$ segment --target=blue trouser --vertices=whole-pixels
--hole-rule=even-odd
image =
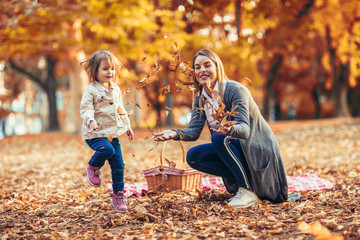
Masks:
[[[115,195],[119,191],[124,191],[124,168],[125,166],[123,160],[121,149],[118,138],[113,138],[112,142],[109,141],[104,137],[101,138],[97,138],[91,139],[86,140],[86,142],[95,152],[89,161],[89,165],[95,167],[100,167],[100,168],[104,165],[106,160],[108,160],[111,168],[112,179],[113,185],[113,192]]]
[[[187,154],[187,163],[193,168],[206,173],[227,178],[230,182],[237,183],[239,187],[250,188],[249,171],[247,163],[238,139],[223,135],[218,134],[213,132],[211,136],[211,143],[198,145],[190,149]]]

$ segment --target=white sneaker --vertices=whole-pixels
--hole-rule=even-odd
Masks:
[[[236,195],[231,198],[230,197],[230,202],[227,204],[235,208],[246,208],[251,206],[259,201],[258,197],[257,196],[254,192],[241,188],[239,188],[239,189],[236,194]]]

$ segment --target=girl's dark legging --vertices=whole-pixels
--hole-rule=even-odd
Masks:
[[[109,142],[107,138],[102,137],[100,138],[89,139],[85,141],[95,152],[89,161],[89,165],[95,167],[100,167],[100,168],[104,165],[106,160],[110,163],[112,177],[113,187],[113,192],[115,195],[119,191],[124,191],[124,168],[125,166],[123,160],[121,149],[118,138],[113,138],[112,142]]]

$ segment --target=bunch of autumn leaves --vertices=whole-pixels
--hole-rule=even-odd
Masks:
[[[187,61],[181,61],[180,51],[176,42],[174,42],[170,47],[170,51],[162,54],[159,62],[163,62],[163,56],[170,55],[169,70],[175,72],[180,72],[188,78],[192,79],[195,75],[194,71]],[[220,126],[229,127],[235,124],[237,121],[228,121],[226,120],[233,116],[238,112],[233,111],[236,109],[237,105],[229,112],[225,110],[225,105],[222,101],[221,95],[217,94],[217,100],[219,108],[216,108],[210,104],[210,108],[213,110],[211,116],[213,117],[213,121],[218,122]],[[157,63],[155,65],[155,69],[147,75],[147,77],[141,79],[138,84],[136,88],[139,89],[154,82],[158,80],[157,75],[162,69],[162,65]],[[183,81],[180,79],[175,80],[179,82],[183,86],[190,86],[190,88],[193,92],[196,89],[192,86],[196,84],[194,81],[188,82]],[[162,94],[164,95],[170,92],[170,84],[162,89]],[[211,93],[218,92],[209,87]],[[197,108],[197,110],[202,111],[206,110],[203,108]],[[121,109],[118,109],[118,113],[122,115]],[[142,60],[145,61],[146,57]],[[197,94],[200,95],[199,91]]]

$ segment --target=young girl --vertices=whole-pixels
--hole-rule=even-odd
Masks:
[[[247,208],[257,203],[259,199],[265,199],[275,202],[287,201],[288,189],[286,177],[281,157],[279,145],[269,126],[262,116],[259,109],[247,88],[239,82],[229,80],[225,74],[223,65],[218,55],[207,49],[202,49],[193,57],[194,78],[196,93],[192,115],[189,125],[186,129],[175,129],[163,131],[154,135],[156,141],[166,141],[170,139],[188,141],[194,141],[198,139],[206,122],[208,123],[211,133],[211,143],[203,144],[191,148],[187,154],[187,161],[190,166],[200,171],[222,177],[226,188],[231,193],[237,193],[230,200],[228,204],[235,208]],[[234,109],[234,116],[230,116],[229,123],[221,124],[214,118],[221,105],[227,113]]]
[[[91,186],[98,187],[101,185],[100,174],[100,169],[104,164],[107,159],[111,168],[112,180],[113,184],[112,205],[117,212],[126,211],[127,208],[124,202],[124,164],[118,136],[126,132],[130,141],[134,136],[127,113],[123,107],[121,90],[113,81],[116,76],[116,69],[122,66],[118,59],[110,52],[102,50],[95,52],[90,58],[80,63],[85,69],[89,77],[91,82],[84,92],[81,100],[80,113],[83,119],[82,130],[82,137],[86,142],[95,152],[90,160],[86,171],[88,182]]]

